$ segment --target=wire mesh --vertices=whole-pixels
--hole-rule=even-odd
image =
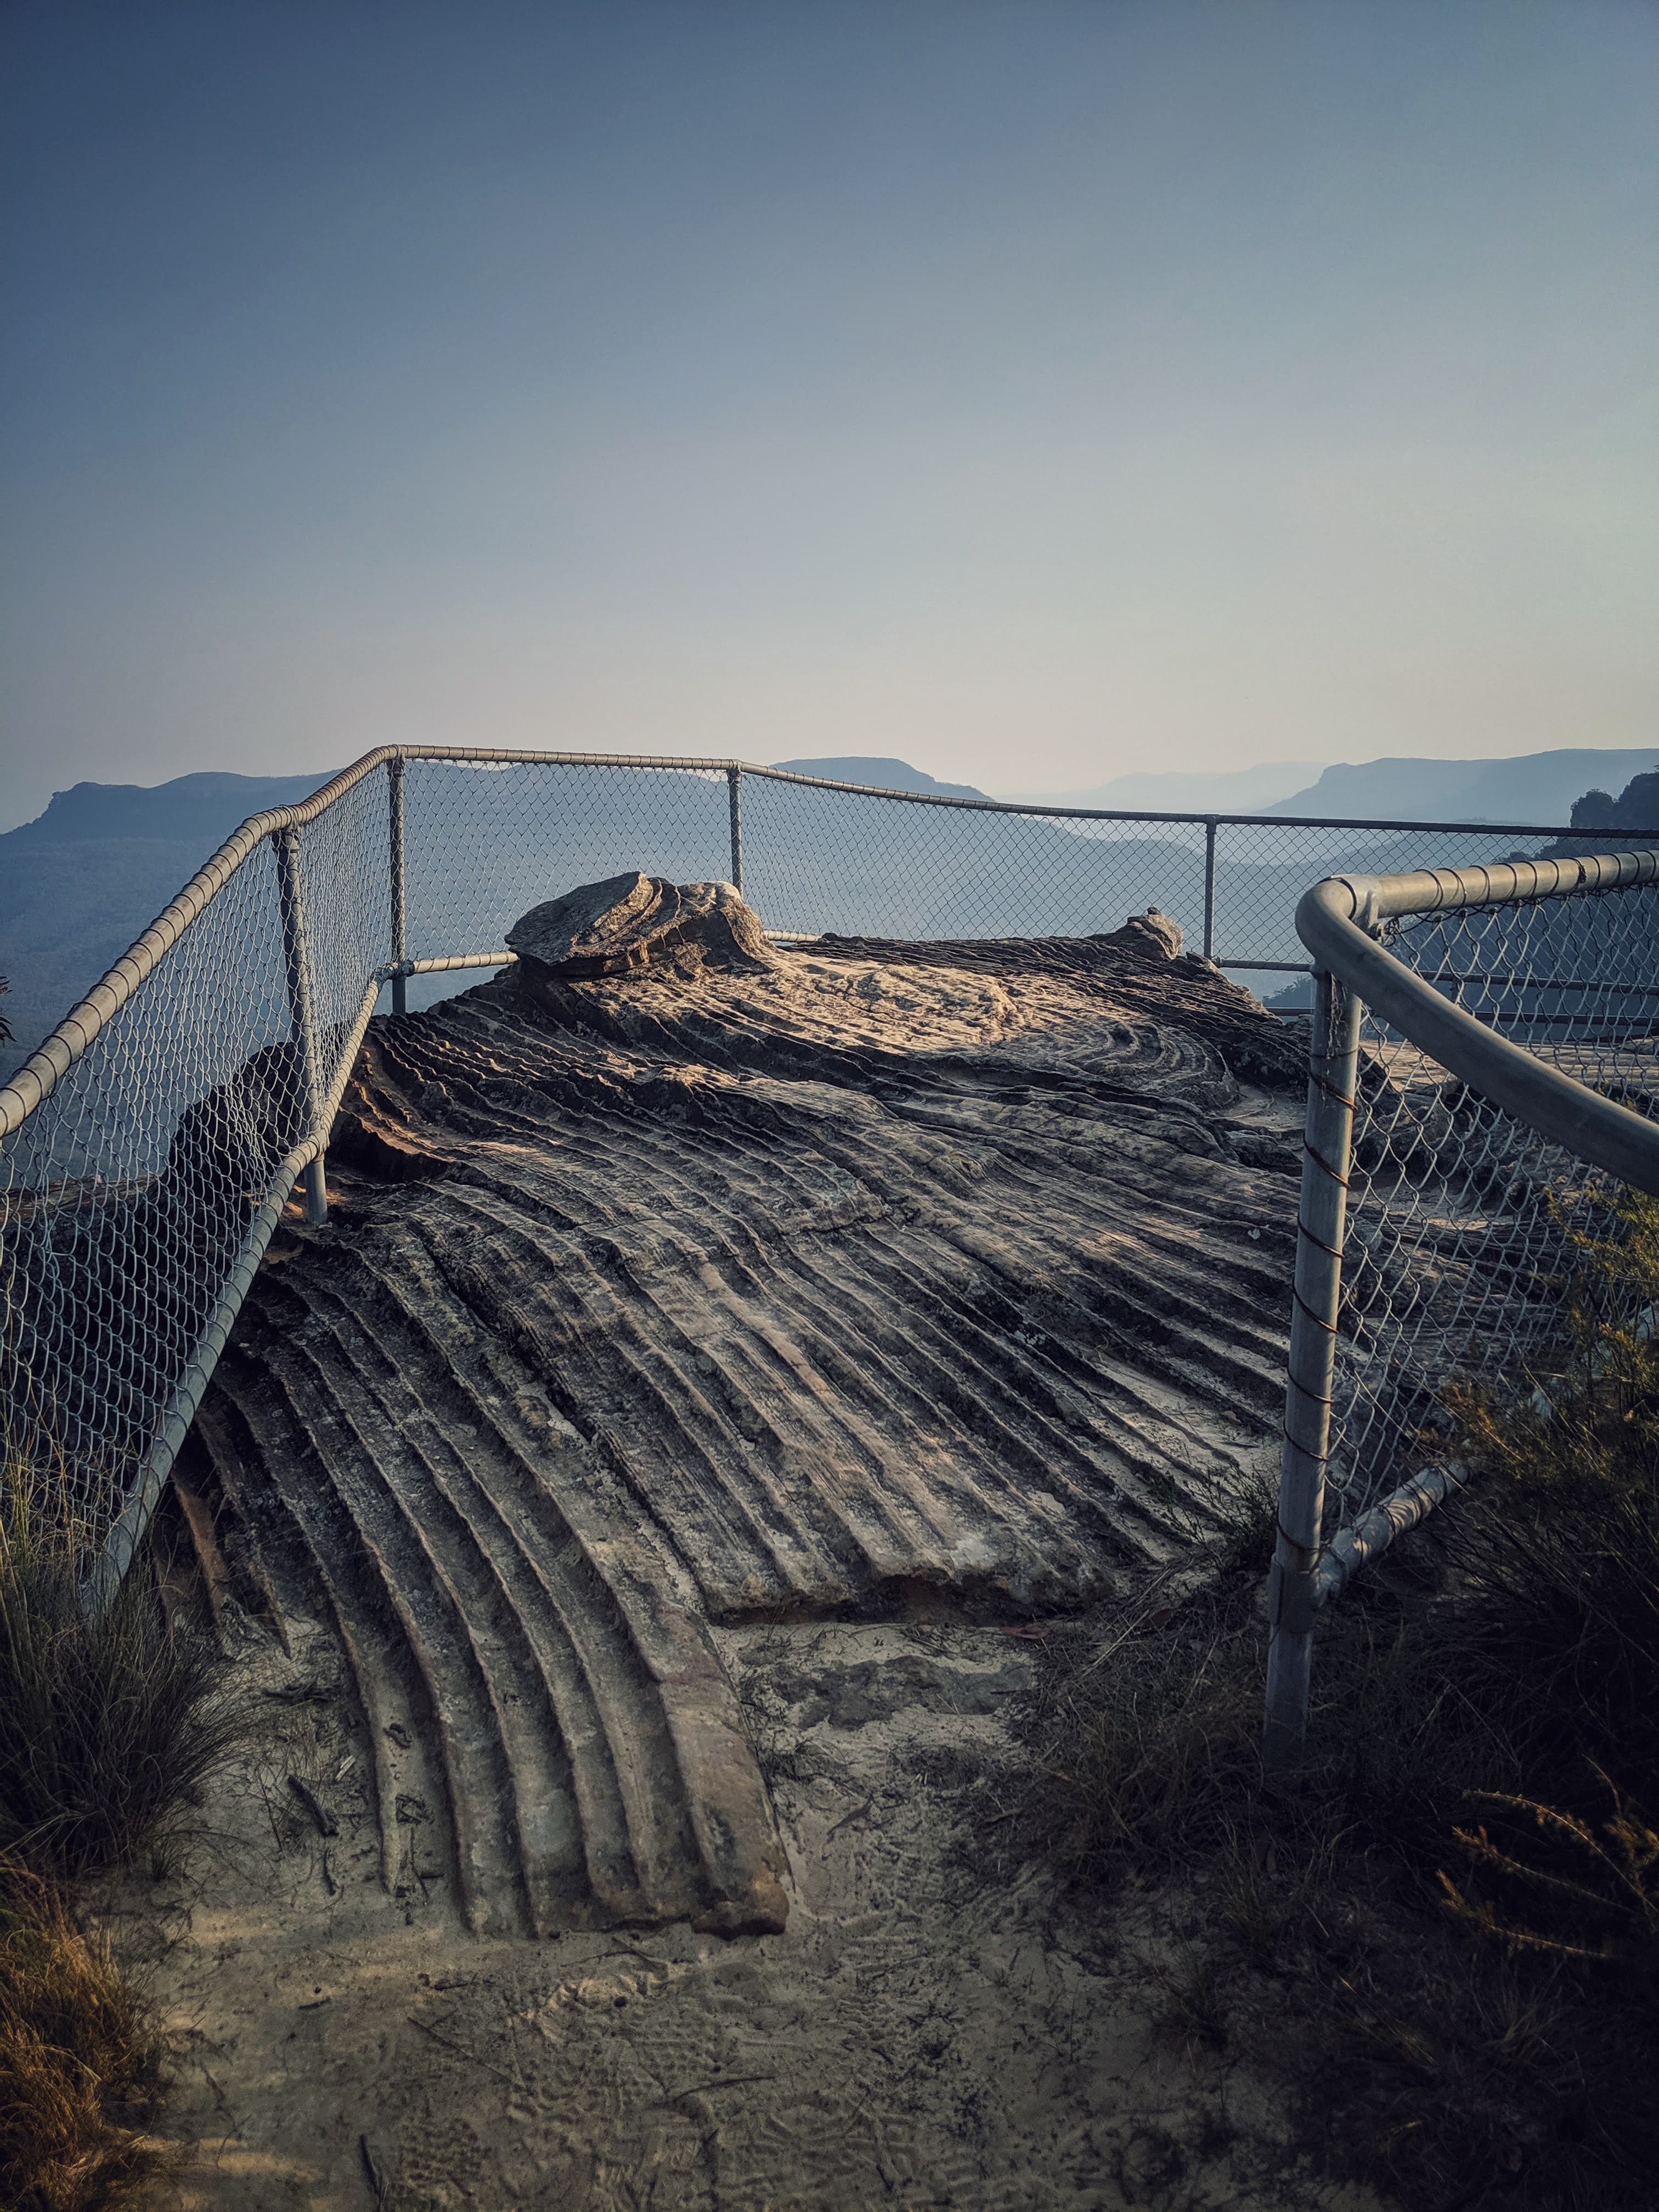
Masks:
[[[1146,825],[1111,825],[1140,832],[1107,838],[1083,834],[1091,824],[1038,815],[935,805],[746,775],[744,780],[745,892],[770,927],[793,932],[931,939],[1082,936],[1117,927],[1128,914],[1154,905],[1201,929],[1204,864],[1202,825],[1176,824],[1169,834],[1146,834]]]
[[[455,762],[416,758],[407,762],[404,775],[404,824],[408,955],[416,960],[498,950],[513,922],[530,908],[576,885],[636,869],[678,882],[730,878],[732,867],[727,780],[723,769],[515,761]]]
[[[1551,833],[1425,825],[1403,830],[1353,823],[1329,826],[1259,820],[1220,822],[1217,830],[1214,957],[1230,967],[1271,973],[1275,969],[1306,969],[1309,958],[1296,933],[1294,915],[1302,891],[1324,877],[1349,873],[1385,874],[1446,866],[1464,867],[1520,858],[1534,859],[1549,841]]]
[[[318,1029],[318,1057],[326,1088],[372,975],[392,958],[390,872],[389,778],[384,769],[355,785],[298,832],[304,932],[310,958],[310,988]]]
[[[286,984],[275,855],[262,845],[8,1142],[0,1162],[0,1330],[3,1330],[6,1448],[58,1478],[64,1509],[94,1525],[109,1519],[131,1486],[275,1168],[301,1132],[305,1101]]]
[[[1584,1162],[1496,1107],[1365,1008],[1360,1020],[1361,1052],[1338,1331],[1327,1500],[1328,1535],[1417,1472],[1447,1421],[1443,1393],[1455,1379],[1497,1389],[1530,1389],[1562,1352],[1566,1308],[1576,1281],[1583,1293],[1576,1238],[1614,1236],[1613,1186]],[[1389,952],[1479,1019],[1579,1082],[1653,1119],[1659,1100],[1659,888],[1645,885],[1571,896],[1431,913],[1385,924],[1381,940]]]
[[[368,981],[388,951],[385,772],[366,778],[293,836],[292,878],[285,886],[281,839],[261,841],[0,1151],[0,1371],[6,1451],[46,1476],[52,1503],[96,1533],[106,1528],[131,1492],[283,1159],[311,1133]],[[302,997],[313,1022],[309,1053],[300,1014]]]
[[[1387,872],[1534,855],[1556,833],[1423,825],[1403,830],[1356,823],[1318,825],[1258,817],[1111,817],[961,806],[795,782],[750,769],[744,774],[744,893],[779,932],[945,939],[1087,934],[1115,929],[1130,915],[1154,906],[1180,924],[1188,945],[1273,987],[1310,965],[1293,927],[1297,901],[1312,880],[1346,870]],[[1206,886],[1206,827],[1214,827],[1213,879]],[[1212,931],[1206,948],[1206,890]]]
[[[1397,869],[1535,851],[1547,834],[1310,825],[1241,817],[1115,817],[960,805],[830,786],[722,763],[385,754],[308,817],[264,836],[33,1110],[0,1144],[0,1442],[58,1478],[65,1505],[96,1527],[130,1499],[249,1243],[252,1227],[295,1148],[315,1138],[369,988],[397,961],[478,960],[498,951],[519,915],[575,885],[637,868],[680,882],[734,877],[774,932],[944,939],[1092,934],[1154,906],[1179,921],[1195,951],[1212,915],[1217,957],[1273,981],[1273,963],[1306,967],[1291,917],[1308,882],[1337,866]],[[1352,1273],[1354,1360],[1419,1372],[1436,1328],[1448,1347],[1471,1344],[1490,1313],[1469,1292],[1446,1322],[1447,1285],[1493,1255],[1528,1285],[1552,1254],[1539,1199],[1474,1222],[1476,1198],[1510,1158],[1529,1192],[1570,1182],[1570,1165],[1534,1163],[1518,1136],[1486,1126],[1479,1106],[1436,1095],[1434,1109],[1469,1155],[1462,1168],[1418,1173],[1436,1146],[1407,1130],[1435,1082],[1397,1041],[1377,1038],[1369,1138],[1377,1159],[1362,1210],[1366,1258]],[[1637,971],[1586,996],[1595,926],[1568,948],[1455,936],[1401,933],[1508,1022],[1522,1006],[1545,1049],[1583,1055],[1603,1030],[1620,1039],[1618,1080],[1645,1066],[1646,984]],[[1351,1388],[1348,1447],[1367,1468],[1392,1448],[1385,1389]]]

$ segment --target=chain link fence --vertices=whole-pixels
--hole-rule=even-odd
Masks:
[[[0,1412],[9,1483],[26,1474],[38,1504],[75,1521],[104,1548],[106,1573],[122,1572],[295,1180],[312,1172],[313,1201],[320,1190],[320,1141],[368,1020],[390,951],[387,778],[368,772],[337,779],[332,803],[258,818],[236,835],[0,1094]]]
[[[507,929],[523,911],[573,885],[639,867],[674,880],[734,879],[775,933],[954,938],[1091,934],[1155,905],[1243,980],[1270,989],[1310,969],[1293,924],[1297,897],[1315,875],[1536,852],[1555,830],[1123,814],[1016,807],[872,790],[733,763],[389,748],[367,757],[307,801],[246,823],[0,1093],[0,1382],[4,1451],[103,1542],[106,1574],[123,1572],[265,1247],[297,1182],[314,1218],[325,1210],[321,1152],[376,997],[463,987],[465,970],[500,965]],[[1383,1209],[1371,1268],[1407,1317],[1405,1244]],[[1404,1115],[1431,1086],[1397,1048],[1387,1079]],[[1357,1345],[1386,1369],[1399,1333],[1381,1324]],[[1347,1417],[1353,1434],[1385,1422],[1383,1395]],[[1469,966],[1478,947],[1446,941],[1431,959]],[[1497,1163],[1506,1139],[1480,1134],[1481,1157]],[[1583,1024],[1550,1048],[1583,1049]],[[1480,948],[1482,979],[1502,964]]]
[[[1621,1233],[1614,1203],[1624,1183],[1659,1190],[1659,853],[1327,880],[1301,902],[1297,926],[1318,958],[1278,1549],[1268,1600],[1274,1638],[1267,1721],[1269,1763],[1293,1764],[1305,1723],[1311,1631],[1317,1610],[1364,1564],[1443,1500],[1457,1477],[1444,1458],[1449,1385],[1528,1393],[1565,1352],[1567,1307],[1589,1287],[1577,1263],[1583,1242]],[[1650,1328],[1632,1292],[1601,1277],[1602,1320]]]

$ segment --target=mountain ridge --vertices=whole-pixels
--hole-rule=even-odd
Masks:
[[[1207,813],[1259,811],[1298,787],[1305,777],[1320,774],[1325,764],[1316,760],[1264,763],[1245,769],[1215,771],[1134,771],[1085,788],[1042,793],[1028,791],[998,795],[1012,803],[1134,811]]]
[[[833,757],[819,758],[783,760],[769,764],[785,772],[823,777],[831,781],[861,784],[944,797],[984,799],[993,796],[971,785],[940,781],[898,758],[888,757]]]
[[[1613,779],[1613,788],[1659,763],[1659,749],[1560,748],[1535,754],[1492,759],[1437,760],[1405,756],[1327,766],[1316,782],[1261,810],[1267,814],[1380,820],[1403,819],[1568,826],[1573,804],[1590,788]]]
[[[327,778],[321,771],[272,779],[204,771],[153,787],[81,783],[54,795],[40,817],[0,835],[0,971],[11,978],[6,1007],[15,1036],[0,1049],[1,1080],[120,956],[232,830],[252,813],[306,798]],[[1298,770],[1298,763],[1267,763],[1211,782],[1212,804],[1151,807],[1151,787],[1176,781],[1151,771],[1098,789],[1118,795],[1132,781],[1148,811],[1241,812],[1345,817],[1570,824],[1574,805],[1597,788],[1620,789],[1659,762],[1659,750],[1564,749],[1513,761],[1443,763],[1400,757],[1326,768],[1314,784],[1274,802],[1237,804],[1240,781]],[[925,844],[946,839],[964,884],[1004,837],[993,814],[896,809],[908,819],[876,849],[858,840],[817,848],[825,833],[810,792],[777,783],[764,817],[797,842],[795,877],[804,862],[833,909],[853,917],[835,923],[895,935],[962,933],[967,913],[929,914],[924,927],[894,890],[922,819],[930,823]],[[581,806],[592,815],[593,853],[566,854],[570,867],[596,875],[642,860],[705,876],[725,869],[726,794],[697,778],[697,805],[686,795],[623,799],[611,785],[626,771],[598,771]],[[1153,826],[1114,848],[1117,896],[1195,919],[1197,855]],[[942,781],[896,757],[848,756],[775,763],[785,770],[935,796],[984,799],[976,786]],[[1076,833],[1030,821],[1019,833],[1034,891],[1060,871],[1100,868],[1105,854],[1075,854]],[[1007,935],[1097,926],[1042,900],[1005,902],[990,919]],[[750,856],[757,883],[777,890],[762,834]],[[488,809],[465,824],[469,836],[497,836],[501,823]],[[1347,849],[1305,857],[1308,868],[1356,864]],[[1288,955],[1263,929],[1248,950],[1277,958]],[[830,926],[807,915],[778,917],[776,927]],[[431,981],[431,998],[460,987],[447,978]],[[526,887],[543,896],[567,886],[551,882]],[[1265,876],[1253,904],[1269,895]],[[1437,864],[1458,855],[1435,848]]]
[[[41,815],[0,835],[0,973],[9,975],[11,988],[6,1005],[15,1038],[0,1048],[0,1079],[15,1067],[127,948],[234,830],[251,815],[304,799],[329,779],[325,770],[276,779],[203,771],[152,787],[82,782],[54,794]]]

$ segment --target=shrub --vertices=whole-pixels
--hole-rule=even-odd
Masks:
[[[1299,1789],[1280,1798],[1262,1792],[1257,1747],[1267,1641],[1257,1546],[1242,1528],[1218,1547],[1215,1577],[1178,1607],[1152,1604],[1112,1623],[1100,1640],[1054,1638],[1027,1721],[1033,1759],[1022,1804],[993,1832],[1003,1850],[1042,1850],[1079,1882],[1106,1891],[1127,1877],[1173,1885],[1208,1948],[1192,1968],[1207,2039],[1274,2055],[1305,2109],[1307,2148],[1332,2171],[1382,2184],[1410,2205],[1614,2208],[1649,2202],[1659,2146],[1659,1203],[1626,1195],[1610,1237],[1581,1245],[1572,1331],[1554,1370],[1515,1402],[1470,1387],[1448,1394],[1455,1426],[1444,1446],[1478,1478],[1425,1529],[1333,1605],[1319,1629],[1307,1765]]]

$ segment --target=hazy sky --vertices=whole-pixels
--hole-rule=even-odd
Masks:
[[[4,823],[79,777],[150,782],[198,767],[276,773],[335,764],[386,738],[720,754],[889,753],[995,790],[1076,787],[1133,769],[1658,743],[1659,5],[1383,0],[1383,4],[910,0],[552,3],[10,0],[0,13],[4,190]]]

